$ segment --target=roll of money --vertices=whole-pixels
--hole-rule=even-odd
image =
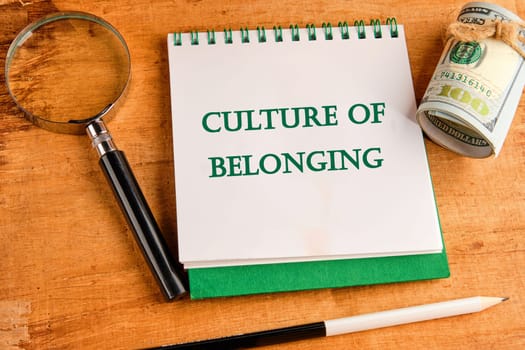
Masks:
[[[441,57],[417,111],[417,119],[422,129],[431,140],[444,147],[465,156],[483,158],[499,154],[515,114],[525,84],[525,67],[524,58],[513,48],[501,40],[491,37],[477,41],[459,41],[452,36],[446,44]],[[499,6],[481,2],[470,2],[462,8],[458,17],[458,22],[482,26],[495,21],[523,23],[523,21],[515,14]],[[525,32],[522,27],[516,30],[517,37],[525,36]],[[518,42],[517,47],[525,50],[525,44]]]

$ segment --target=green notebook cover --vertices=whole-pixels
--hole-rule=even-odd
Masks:
[[[446,252],[445,250],[440,254],[434,254],[355,259],[275,264],[189,269],[189,277],[191,298],[196,299],[276,292],[331,288],[387,283],[444,278],[450,275]]]

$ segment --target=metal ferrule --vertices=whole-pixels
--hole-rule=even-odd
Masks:
[[[117,150],[117,148],[114,143],[111,135],[105,126],[102,120],[99,119],[89,124],[86,128],[86,132],[92,141],[92,146],[96,149],[99,156],[100,157],[109,152]]]

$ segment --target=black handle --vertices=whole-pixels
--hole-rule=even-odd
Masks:
[[[152,348],[148,350],[230,350],[251,348],[277,344],[326,336],[326,325],[324,321],[270,330],[248,333],[220,338],[164,346]]]
[[[109,182],[139,246],[164,295],[167,300],[173,300],[185,294],[186,290],[182,281],[177,274],[177,265],[173,258],[161,233],[157,223],[134,176],[123,152],[118,150],[113,150],[101,155],[99,163]]]

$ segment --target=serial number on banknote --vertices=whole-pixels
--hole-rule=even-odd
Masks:
[[[484,84],[477,79],[463,73],[448,71],[442,71],[438,73],[435,79],[438,80],[448,80],[455,81],[463,83],[473,89],[477,91],[486,97],[490,97],[492,94],[492,90],[484,85]]]

